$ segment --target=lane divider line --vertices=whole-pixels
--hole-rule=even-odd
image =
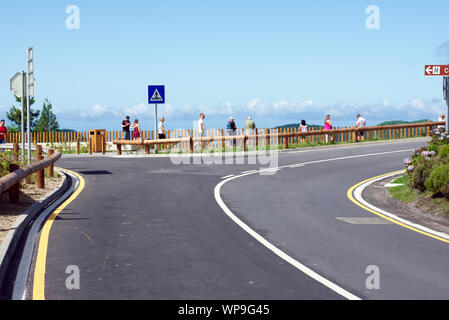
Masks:
[[[214,190],[214,194],[216,201],[227,216],[245,231],[267,248],[279,257],[307,275],[345,298],[349,300],[360,300],[362,299],[327,279],[317,273],[293,258],[272,244],[251,228],[236,216],[226,205],[221,197],[221,188],[226,183],[239,178],[265,172],[268,170],[278,171],[284,168],[301,168],[307,165],[323,163],[350,159],[367,157],[383,155],[395,153],[403,153],[412,151],[415,149],[406,149],[404,150],[400,150],[384,152],[365,154],[340,157],[335,158],[318,160],[293,164],[272,168],[264,169],[251,173],[247,173],[235,176],[235,174],[221,179],[225,179],[216,186]]]
[[[220,193],[221,187],[226,183],[241,177],[242,176],[236,176],[223,181],[216,186],[214,191],[215,199],[221,208],[229,218],[259,242],[279,257],[310,277],[342,296],[349,300],[361,300],[360,298],[354,295],[335,284],[299,262],[272,244],[251,228],[236,216],[226,205],[222,199]]]
[[[79,179],[79,185],[75,192],[54,211],[47,219],[41,231],[40,239],[38,245],[38,249],[33,280],[33,300],[45,300],[45,280],[46,264],[48,245],[50,231],[54,221],[61,212],[72,202],[78,197],[85,187],[85,181],[81,175],[70,170],[61,169],[75,176]]]
[[[449,243],[449,234],[439,232],[399,217],[391,213],[376,207],[367,202],[362,196],[363,191],[370,185],[378,181],[405,173],[404,169],[371,178],[361,182],[350,188],[347,193],[348,199],[358,206],[365,210],[374,214],[395,224],[421,234],[446,243]]]

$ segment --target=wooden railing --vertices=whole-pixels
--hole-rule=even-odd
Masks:
[[[306,139],[308,143],[316,143],[323,142],[332,137],[333,141],[338,142],[357,142],[357,132],[364,132],[365,140],[375,139],[373,140],[391,139],[411,137],[430,136],[431,131],[437,126],[445,125],[445,122],[429,122],[427,123],[367,127],[361,128],[340,128],[332,130],[325,130],[319,129],[306,132],[300,132],[297,130],[281,130],[274,132],[266,129],[256,130],[256,134],[252,135],[220,136],[209,136],[201,137],[193,136],[171,139],[163,139],[149,140],[145,139],[137,140],[124,140],[120,139],[112,142],[117,146],[117,154],[122,154],[122,145],[131,145],[144,146],[146,154],[150,153],[150,146],[155,145],[172,145],[181,144],[183,147],[188,144],[190,153],[194,153],[194,145],[197,143],[205,143],[218,142],[218,146],[225,148],[226,144],[232,141],[234,146],[237,142],[242,146],[242,150],[247,151],[247,141],[252,140],[257,147],[262,140],[265,145],[276,144],[283,144],[284,149],[288,149],[289,145],[297,143],[300,138]]]
[[[33,144],[38,143],[64,143],[89,142],[89,132],[31,132],[31,141]],[[369,127],[377,129],[372,129],[373,135],[369,135],[367,139],[376,139],[377,136],[381,137],[400,136],[399,130],[405,128],[411,128],[403,135],[412,136],[419,136],[425,133],[425,129],[428,123],[424,124],[409,124],[397,126]],[[178,139],[192,137],[200,137],[197,130],[178,129],[176,130],[169,130],[166,135],[168,139]],[[280,134],[292,134],[292,138],[300,136],[299,128],[276,129],[261,128],[257,130],[258,134],[264,135],[268,133],[273,133],[274,129]],[[347,127],[336,127],[334,134],[337,142],[348,142],[353,140],[350,135],[351,131],[343,131],[354,129]],[[122,139],[122,131],[107,131],[106,136],[107,142],[112,142]],[[226,135],[226,129],[208,129],[206,133],[207,137],[220,137]],[[143,140],[155,140],[156,137],[153,130],[141,130]],[[21,133],[9,133],[8,138],[8,143],[21,143]],[[238,129],[235,136],[244,136],[244,129]],[[314,143],[320,142],[323,139],[314,138],[309,142]],[[322,129],[312,128],[310,132],[318,132]],[[309,135],[312,137],[323,135],[322,134]],[[377,135],[373,134],[376,132],[380,133]],[[289,142],[294,144],[294,141]],[[25,143],[27,141],[25,136]]]
[[[54,163],[61,158],[61,153],[51,149],[47,150],[47,156],[45,159],[42,155],[42,148],[40,145],[36,145],[35,149],[36,155],[36,161],[33,163],[23,167],[20,167],[12,162],[10,165],[10,174],[7,175],[0,178],[0,193],[7,191],[9,191],[9,199],[11,203],[19,203],[19,193],[20,181],[35,173],[36,173],[36,186],[41,189],[45,189],[45,175],[44,170],[47,169],[47,176],[52,177],[54,174]],[[17,157],[16,153],[18,149],[17,145],[14,145],[14,157]]]

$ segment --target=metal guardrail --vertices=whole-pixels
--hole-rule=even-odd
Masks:
[[[398,130],[414,128],[428,128],[428,136],[433,128],[433,127],[445,125],[445,122],[429,122],[425,123],[380,126],[374,126],[359,128],[349,128],[329,130],[320,130],[304,132],[291,132],[269,133],[250,135],[228,136],[218,136],[192,137],[169,139],[141,140],[117,140],[113,141],[113,144],[117,145],[117,153],[121,155],[121,145],[131,145],[144,146],[146,153],[149,153],[149,146],[154,145],[161,145],[183,143],[190,143],[190,153],[193,153],[193,146],[195,142],[212,142],[216,141],[220,142],[233,141],[242,141],[243,143],[244,150],[246,150],[246,140],[254,140],[258,145],[258,141],[263,139],[269,142],[271,138],[278,138],[284,140],[284,148],[288,148],[288,139],[294,137],[304,137],[342,134],[347,133],[353,133],[352,141],[357,141],[357,133],[362,132],[381,131]]]

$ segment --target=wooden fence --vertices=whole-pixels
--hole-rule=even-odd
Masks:
[[[368,131],[364,139],[387,139],[426,136],[428,124],[407,124],[407,125],[376,127],[369,127],[377,129]],[[83,142],[89,142],[89,132],[31,132],[31,143],[73,143],[78,141]],[[299,143],[299,137],[300,135],[299,128],[294,128],[274,129],[263,128],[257,129],[257,133],[263,135],[270,133],[277,133],[282,134],[287,133],[292,135],[289,141],[289,144]],[[199,136],[197,130],[178,129],[168,131],[167,139],[175,139],[191,137],[195,138]],[[336,142],[349,142],[353,139],[351,132],[339,131],[346,129],[353,129],[349,127],[337,127],[334,136]],[[122,131],[106,131],[107,142],[111,142],[122,139]],[[220,137],[226,135],[226,129],[208,129],[206,133],[207,137]],[[21,133],[9,133],[8,138],[8,143],[21,143]],[[142,138],[145,140],[155,140],[154,130],[142,130]],[[312,143],[319,143],[325,141],[324,135],[311,135],[307,142]],[[236,137],[244,135],[244,129],[237,129]],[[322,129],[312,128],[310,132],[318,132]],[[437,126],[440,123],[432,123]],[[26,136],[24,141],[27,142]]]
[[[285,150],[292,144],[299,144],[301,139],[305,139],[307,143],[322,143],[332,140],[336,142],[358,142],[357,134],[360,132],[364,133],[365,140],[370,140],[397,139],[411,137],[430,136],[432,131],[435,127],[444,125],[446,122],[427,122],[429,123],[381,126],[358,128],[340,128],[332,130],[314,129],[307,132],[300,132],[296,129],[276,130],[261,129],[257,130],[254,135],[246,135],[240,132],[240,135],[231,136],[219,135],[221,136],[208,135],[201,137],[190,135],[186,137],[146,140],[124,140],[120,139],[112,141],[117,147],[117,153],[121,155],[122,149],[122,145],[135,145],[144,146],[146,153],[149,153],[149,149],[151,145],[159,145],[172,146],[177,145],[182,149],[189,149],[191,154],[194,152],[194,144],[202,144],[207,143],[209,147],[218,148],[224,148],[231,143],[234,145],[239,144],[242,146],[242,150],[247,150],[247,142],[252,141],[256,146],[261,145],[265,145],[282,144]]]
[[[45,177],[44,170],[47,169],[47,176],[52,177],[54,174],[54,163],[62,157],[61,153],[50,149],[47,152],[48,157],[44,158],[42,154],[43,150],[42,146],[38,145],[36,147],[36,161],[24,167],[20,167],[14,163],[10,163],[10,174],[7,175],[0,178],[0,193],[7,191],[9,191],[9,199],[11,203],[19,203],[19,189],[20,181],[26,178],[32,174],[36,173],[36,186],[41,189],[45,189]],[[18,151],[19,147],[17,143],[13,146],[15,162],[18,158]]]

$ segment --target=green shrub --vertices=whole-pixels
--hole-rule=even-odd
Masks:
[[[430,160],[421,159],[417,164],[415,167],[411,176],[411,186],[423,192],[426,188],[425,184],[430,175],[434,161]]]
[[[449,145],[444,145],[440,147],[439,151],[439,155],[440,159],[442,159],[449,158]]]
[[[449,196],[449,164],[439,164],[435,166],[432,169],[429,177],[425,183],[426,189],[436,194],[441,192],[445,196]]]

